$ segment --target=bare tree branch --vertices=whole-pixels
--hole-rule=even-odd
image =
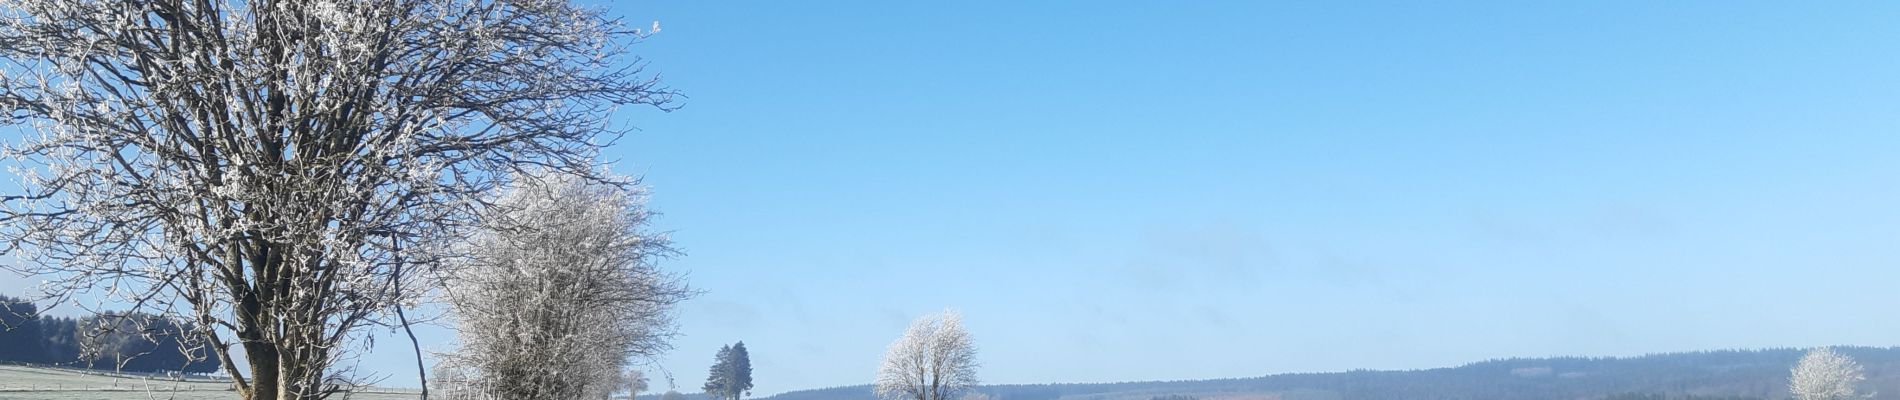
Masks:
[[[492,202],[490,192],[509,183],[524,166],[602,184],[630,187],[632,181],[602,174],[596,153],[624,132],[607,128],[609,111],[628,104],[670,109],[674,94],[647,75],[625,49],[640,39],[597,11],[558,0],[155,0],[0,0],[0,118],[29,132],[0,150],[15,165],[21,188],[0,198],[0,248],[23,262],[8,268],[48,280],[49,298],[95,291],[153,311],[186,315],[197,333],[225,364],[245,399],[315,399],[355,387],[339,377],[347,343],[363,326],[401,324],[397,305],[427,296],[425,281],[458,256],[447,244],[467,235]],[[398,275],[397,256],[407,256],[407,271]]]

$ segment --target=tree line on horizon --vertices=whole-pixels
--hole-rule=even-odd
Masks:
[[[0,362],[141,373],[170,372],[202,374],[216,371],[220,365],[203,347],[190,344],[189,333],[195,328],[190,322],[143,313],[102,313],[76,318],[40,315],[37,305],[29,301],[0,294]]]
[[[1810,350],[1779,348],[1755,350],[1726,350],[1667,353],[1633,357],[1570,357],[1497,359],[1444,368],[1391,371],[1362,370],[1319,373],[1291,373],[1252,377],[1173,381],[982,385],[971,389],[997,400],[1137,400],[1169,395],[1188,395],[1206,399],[1238,394],[1279,393],[1287,400],[1314,399],[1365,400],[1403,398],[1456,399],[1606,398],[1616,396],[1632,399],[1746,399],[1773,400],[1790,398],[1791,371]],[[1900,347],[1835,347],[1831,350],[1859,362],[1868,373],[1859,390],[1889,396],[1900,393],[1900,364]],[[867,384],[786,392],[759,400],[878,400]]]

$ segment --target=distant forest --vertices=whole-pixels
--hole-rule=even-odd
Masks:
[[[1484,361],[1457,367],[1419,370],[1283,374],[1249,378],[1178,381],[1077,384],[989,385],[975,389],[998,400],[1148,400],[1166,396],[1187,396],[1203,400],[1337,400],[1426,399],[1461,400],[1500,399],[1704,400],[1727,399],[1786,399],[1789,372],[1806,349],[1771,349],[1767,350],[1732,350],[1660,354],[1637,357],[1600,357],[1524,358]],[[1838,351],[1855,359],[1866,368],[1867,379],[1862,388],[1886,399],[1900,394],[1900,348],[1838,347]],[[875,400],[868,385],[786,392],[762,400]]]
[[[80,318],[66,318],[40,315],[37,306],[29,301],[0,295],[0,362],[135,372],[161,372],[210,373],[219,369],[220,364],[202,348],[187,345],[185,339],[194,326],[186,322],[140,313],[97,314]]]

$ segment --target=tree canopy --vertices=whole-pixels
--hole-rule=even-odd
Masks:
[[[495,214],[487,216],[484,228],[467,244],[469,257],[455,265],[446,279],[461,347],[444,357],[471,373],[457,390],[472,391],[487,397],[555,400],[605,397],[622,389],[618,383],[631,358],[655,356],[670,347],[667,341],[673,336],[673,305],[692,295],[679,277],[658,268],[658,260],[674,253],[664,235],[645,231],[650,212],[645,210],[642,193],[557,175],[543,178],[521,178],[495,202]]]
[[[1791,371],[1789,391],[1798,400],[1856,400],[1868,397],[1856,386],[1864,380],[1863,367],[1852,359],[1829,348],[1824,347],[1811,350],[1800,359]]]
[[[702,388],[708,396],[715,399],[737,400],[748,394],[753,386],[752,377],[752,370],[747,349],[742,340],[732,345],[724,345],[716,354],[714,363],[710,368],[707,381]]]
[[[18,188],[0,197],[0,250],[20,260],[5,267],[47,279],[54,298],[84,292],[104,293],[146,312],[184,318],[232,376],[241,399],[317,399],[348,391],[360,384],[343,361],[369,325],[408,325],[402,308],[429,299],[424,281],[454,255],[452,246],[477,226],[494,192],[528,167],[606,184],[631,185],[600,173],[599,150],[628,129],[608,121],[609,111],[628,104],[668,108],[674,94],[647,75],[625,49],[643,36],[594,8],[560,0],[189,1],[19,0],[0,4],[0,122],[34,132],[4,145],[0,155],[20,171]]]
[[[881,398],[891,400],[952,400],[977,385],[976,370],[979,365],[976,359],[976,349],[972,336],[962,327],[960,314],[949,309],[940,313],[922,316],[914,320],[903,336],[892,343],[884,357],[874,382],[874,393]]]

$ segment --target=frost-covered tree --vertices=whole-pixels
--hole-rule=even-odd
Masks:
[[[885,355],[875,380],[874,390],[877,397],[893,400],[953,400],[977,384],[976,371],[979,365],[976,359],[976,349],[970,334],[962,328],[960,315],[954,311],[947,310],[942,313],[924,316],[914,321],[903,336],[893,343]]]
[[[637,398],[638,394],[645,391],[649,388],[649,379],[642,370],[636,369],[628,369],[624,373],[618,383],[621,385],[621,390],[626,394],[625,399],[633,399]]]
[[[672,306],[691,294],[676,275],[657,268],[658,260],[674,252],[663,235],[644,230],[651,215],[643,206],[643,193],[612,185],[603,185],[564,175],[553,175],[541,178],[523,177],[497,201],[483,231],[468,242],[470,257],[447,275],[447,293],[452,299],[460,348],[446,356],[471,369],[473,385],[484,397],[498,399],[602,399],[622,389],[618,378],[632,357],[651,357],[665,350],[673,333]]]
[[[1798,400],[1853,400],[1871,398],[1868,394],[1860,393],[1856,386],[1864,379],[1863,367],[1847,356],[1838,353],[1829,348],[1822,347],[1812,350],[1802,357],[1792,371],[1790,381],[1790,392]]]
[[[419,279],[455,255],[440,253],[478,219],[492,191],[527,166],[598,182],[614,182],[598,173],[597,150],[625,130],[607,122],[608,111],[623,104],[668,107],[672,94],[647,75],[624,50],[644,33],[566,0],[150,0],[0,0],[0,122],[19,137],[0,150],[18,180],[0,200],[0,251],[21,261],[6,267],[46,280],[46,297],[65,299],[86,291],[115,297],[139,311],[183,316],[197,324],[199,341],[216,352],[243,399],[317,399],[352,387],[339,363],[365,325],[407,325],[401,307],[420,299]]]

